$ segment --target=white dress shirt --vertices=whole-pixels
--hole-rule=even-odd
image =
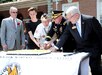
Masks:
[[[82,36],[81,31],[81,15],[76,23],[76,27],[78,31],[80,36]]]
[[[41,44],[43,44],[45,40],[45,37],[50,29],[52,24],[51,25],[51,21],[47,27],[46,27],[41,23],[38,25],[35,31],[34,36],[35,38],[39,39]]]
[[[15,22],[15,25],[17,29],[17,19],[15,17],[15,20],[11,17],[10,17],[13,23],[14,20]]]

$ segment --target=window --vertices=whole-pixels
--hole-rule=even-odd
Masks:
[[[73,6],[77,6],[79,9],[79,2],[74,2],[72,3],[62,4],[62,10],[64,11],[63,16],[65,16],[65,13],[68,7]]]
[[[101,24],[102,26],[102,0],[97,0],[97,18]]]
[[[100,3],[100,22],[102,25],[102,0]]]

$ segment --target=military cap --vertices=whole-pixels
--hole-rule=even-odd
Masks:
[[[54,10],[53,12],[52,10],[52,19],[55,19],[61,15],[62,15],[63,11]]]
[[[49,18],[47,14],[45,12],[41,17],[41,21],[47,21]]]

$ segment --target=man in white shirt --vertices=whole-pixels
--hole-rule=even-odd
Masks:
[[[45,41],[45,38],[51,27],[51,24],[50,19],[49,19],[47,14],[43,14],[41,17],[41,22],[43,22],[39,24],[36,29],[34,34],[34,38],[36,38],[38,43],[39,43],[40,50],[41,49],[43,49],[43,45]]]

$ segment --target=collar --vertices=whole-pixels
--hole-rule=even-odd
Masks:
[[[13,22],[13,17],[10,16],[10,18]],[[15,19],[16,21],[16,18]]]
[[[81,24],[81,14],[80,16],[76,23]]]

